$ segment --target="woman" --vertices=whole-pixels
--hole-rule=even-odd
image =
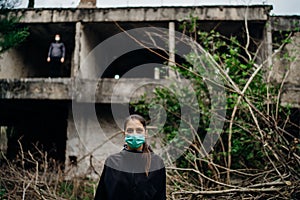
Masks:
[[[106,159],[104,167],[96,193],[95,200],[166,200],[166,176],[164,163],[158,155],[154,154],[150,146],[146,143],[145,138],[147,137],[146,122],[144,118],[138,115],[131,115],[125,120],[124,127],[125,144],[123,150],[116,154],[110,156]]]

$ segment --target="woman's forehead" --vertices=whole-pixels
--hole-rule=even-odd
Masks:
[[[139,120],[133,119],[131,119],[127,122],[126,127],[143,127],[143,125]]]

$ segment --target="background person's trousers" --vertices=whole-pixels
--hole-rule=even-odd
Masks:
[[[61,70],[62,66],[61,59],[60,57],[51,57],[50,60],[50,77],[58,77],[62,76],[62,68]]]

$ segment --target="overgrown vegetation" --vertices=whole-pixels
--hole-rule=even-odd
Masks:
[[[97,185],[97,182],[87,179],[74,178],[70,180],[65,177],[62,169],[62,165],[47,156],[47,152],[43,152],[36,148],[36,154],[29,152],[23,152],[21,146],[21,150],[16,159],[12,161],[7,160],[3,154],[0,164],[1,169],[0,172],[0,199],[6,200],[11,199],[19,200],[22,199],[61,200],[88,200],[93,199]]]
[[[246,23],[244,40],[233,36],[226,37],[215,31],[205,32],[198,31],[197,18],[191,18],[191,22],[186,22],[182,25],[182,29],[201,44],[204,49],[211,54],[215,62],[219,65],[219,69],[223,75],[223,80],[227,98],[225,125],[218,143],[206,158],[202,158],[201,153],[203,138],[207,132],[211,115],[214,111],[206,83],[202,74],[189,63],[195,63],[192,59],[196,57],[200,58],[203,55],[197,55],[193,52],[186,56],[187,63],[178,63],[172,67],[182,76],[190,80],[197,95],[201,118],[199,125],[199,129],[195,131],[196,136],[190,142],[190,147],[182,157],[177,160],[176,166],[168,169],[169,199],[197,199],[201,198],[216,199],[246,198],[251,199],[300,199],[300,156],[299,135],[295,134],[295,130],[300,130],[299,124],[291,123],[289,116],[293,110],[288,106],[284,107],[280,105],[280,95],[282,91],[282,85],[275,85],[269,82],[265,69],[273,66],[267,66],[267,60],[259,64],[255,63],[260,49],[258,44],[255,48],[258,52],[251,52],[249,46],[255,44],[248,33]],[[165,142],[169,141],[180,131],[178,126],[182,122],[180,110],[180,102],[176,100],[179,95],[171,89],[156,88],[155,97],[150,100],[145,96],[140,102],[132,104],[137,112],[148,115],[149,109],[158,104],[162,104],[167,113],[167,120],[163,127],[159,127],[165,135]],[[276,44],[279,50],[283,48],[285,44],[289,43],[291,34]],[[287,59],[291,62],[295,61],[288,54],[282,59]]]
[[[28,29],[27,27],[19,27],[18,22],[19,24],[20,18],[18,17],[12,16],[10,17],[7,16],[0,18],[0,53],[2,53],[10,49],[11,48],[16,47],[26,39],[29,34]],[[19,1],[17,0],[1,0],[0,3],[0,12],[3,16],[7,14],[9,10],[13,8]]]

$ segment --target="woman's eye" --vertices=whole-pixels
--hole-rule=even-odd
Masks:
[[[144,132],[143,129],[138,129],[137,128],[136,133],[143,133]]]
[[[127,131],[125,132],[129,133],[133,133],[135,131],[132,129],[127,129]]]

